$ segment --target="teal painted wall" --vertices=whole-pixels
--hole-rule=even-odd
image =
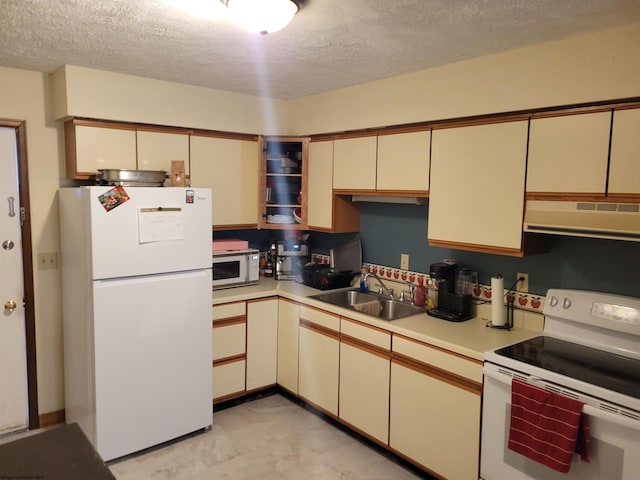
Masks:
[[[428,205],[408,205],[373,203],[361,203],[361,234],[364,261],[399,268],[401,253],[410,254],[409,270],[428,273],[429,265],[445,258],[454,258],[461,266],[467,266],[479,272],[481,283],[490,284],[490,277],[498,273],[504,275],[506,287],[515,281],[517,272],[529,273],[529,292],[545,295],[548,288],[564,288],[600,291],[640,297],[640,242],[631,242],[548,235],[548,253],[518,258],[433,247],[427,245],[427,231]]]
[[[361,238],[363,250],[363,261],[398,268],[400,264],[400,254],[405,253],[410,255],[409,270],[428,273],[430,264],[440,261],[444,258],[454,258],[460,265],[469,267],[479,273],[481,283],[490,285],[490,277],[499,273],[505,278],[505,286],[509,286],[515,281],[517,272],[529,273],[529,292],[544,295],[549,288],[563,288],[599,291],[640,297],[640,242],[629,242],[548,235],[548,253],[519,258],[432,247],[427,244],[428,205],[411,205],[372,203],[361,203]],[[249,240],[251,247],[266,251],[270,238],[279,239],[282,234],[276,231],[240,231],[216,232],[215,238],[243,238]],[[356,237],[356,234],[331,234],[312,232],[309,239],[310,251],[327,255],[330,248],[343,244]]]

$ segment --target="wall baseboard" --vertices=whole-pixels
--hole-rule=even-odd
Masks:
[[[39,415],[39,427],[42,428],[51,426],[65,422],[65,409],[61,410],[50,412]]]

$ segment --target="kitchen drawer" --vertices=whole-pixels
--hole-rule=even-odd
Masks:
[[[214,325],[212,333],[213,361],[218,360],[239,355],[245,354],[246,350],[246,323],[237,323],[239,324],[227,325],[218,327]]]
[[[424,344],[398,335],[393,335],[393,353],[398,353],[437,368],[457,375],[482,384],[482,362],[472,359],[468,359],[460,355],[448,352],[442,349]]]
[[[302,305],[300,307],[300,319],[317,325],[336,332],[339,332],[340,328],[340,317],[332,314],[326,313],[320,310]]]
[[[238,360],[232,361],[214,366],[212,370],[213,394],[213,399],[244,392],[245,388],[245,370],[246,362],[243,358]]]

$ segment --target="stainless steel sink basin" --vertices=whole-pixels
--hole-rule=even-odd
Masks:
[[[393,320],[421,313],[424,313],[424,309],[407,303],[383,297],[373,293],[363,293],[357,290],[340,290],[336,291],[327,292],[309,297],[321,301],[337,306],[357,311],[378,318],[386,320]],[[373,308],[363,308],[361,304],[371,305],[366,302],[378,302],[381,307]],[[372,307],[376,307],[374,303]]]

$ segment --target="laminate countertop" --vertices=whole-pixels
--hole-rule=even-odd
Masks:
[[[474,359],[482,361],[486,351],[494,349],[540,335],[544,319],[539,314],[516,310],[514,317],[514,328],[509,331],[487,327],[491,314],[491,304],[474,305],[475,317],[463,322],[451,322],[432,317],[424,313],[390,321],[379,319],[353,310],[340,307],[314,299],[310,297],[324,292],[292,281],[282,281],[261,277],[258,285],[218,290],[213,291],[213,305],[242,301],[276,296],[323,310],[423,342]]]

